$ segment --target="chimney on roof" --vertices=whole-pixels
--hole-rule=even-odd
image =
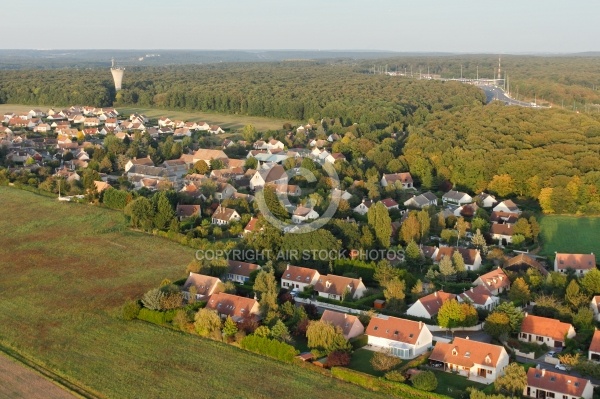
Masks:
[[[474,289],[472,286],[470,289],[471,292],[475,292],[473,291]]]
[[[469,336],[466,336],[465,339],[468,340],[470,339]]]
[[[528,312],[524,312],[524,318],[528,317]]]
[[[541,373],[542,377],[545,376],[545,371],[547,370],[543,369],[542,368]]]
[[[438,296],[438,292],[436,291],[434,294],[435,298],[436,297]]]
[[[286,267],[286,270],[289,270],[290,264],[288,263]]]
[[[423,326],[423,322],[421,321],[419,321],[419,330],[421,330]]]

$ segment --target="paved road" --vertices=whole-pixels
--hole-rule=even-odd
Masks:
[[[493,86],[478,86],[486,93],[486,100],[488,103],[494,100],[502,101],[509,105],[515,105],[525,107],[535,107],[531,103],[515,100],[507,96],[503,90],[497,87]]]

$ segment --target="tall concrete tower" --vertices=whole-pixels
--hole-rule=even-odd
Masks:
[[[123,67],[116,67],[115,64],[114,57],[112,60],[111,72],[113,77],[115,88],[117,91],[121,90],[122,86],[122,81],[125,68]]]
[[[501,70],[501,57],[499,57],[499,61],[497,74],[497,78],[498,80],[502,79]]]

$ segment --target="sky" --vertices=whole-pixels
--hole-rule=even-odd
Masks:
[[[0,49],[200,49],[205,50],[296,49],[319,50],[380,50],[404,52],[508,53],[570,53],[600,50],[600,24],[596,21],[600,11],[600,0],[505,0],[501,1],[475,0],[245,0],[105,0],[98,2],[60,0],[49,3],[44,0],[8,0],[0,10]]]

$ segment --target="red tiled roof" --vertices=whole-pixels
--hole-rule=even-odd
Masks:
[[[245,230],[252,232],[255,230],[256,224],[258,220],[258,218],[256,218],[252,217],[244,229]]]
[[[496,234],[506,236],[512,236],[513,232],[512,225],[508,224],[492,224],[491,227],[490,231],[492,234]]]
[[[329,274],[330,275],[320,276],[314,287],[315,291],[320,292],[336,295],[343,296],[346,289],[350,289],[350,295],[354,295],[355,291],[362,282],[360,279],[356,279],[348,277],[340,276]]]
[[[531,315],[527,315],[523,320],[521,327],[521,332],[552,338],[559,341],[564,341],[566,335],[572,326],[571,324],[561,322],[555,319]]]
[[[326,309],[323,313],[320,320],[331,324],[338,327],[342,330],[344,336],[348,336],[351,330],[355,323],[360,323],[359,319],[356,316],[344,313],[328,310]]]
[[[589,351],[596,352],[600,353],[600,330],[596,330],[594,333],[589,349]]]
[[[470,289],[459,295],[463,301],[466,300],[478,305],[485,305],[488,299],[492,296],[490,292],[483,286],[475,286]]]
[[[388,174],[384,174],[385,179],[388,184],[392,184],[396,182],[397,181],[399,181],[403,183],[412,183],[413,179],[410,173],[406,172],[402,173]]]
[[[394,200],[391,198],[386,198],[386,199],[379,201],[387,208],[389,208],[394,206],[398,206],[398,203]]]
[[[492,367],[496,367],[499,360],[505,349],[501,346],[455,337],[452,343],[447,343],[437,342],[429,358],[431,360],[472,368],[475,364],[488,365]]]
[[[178,217],[186,217],[199,216],[200,214],[200,209],[201,211],[200,205],[180,205],[178,204],[176,209],[176,213]],[[185,190],[188,190],[187,186]]]
[[[260,269],[260,265],[240,261],[228,260],[228,273],[230,274],[239,275],[247,277],[250,277],[250,274],[255,271]]]
[[[510,281],[508,277],[500,267],[487,273],[479,277],[484,284],[486,288],[491,291],[496,290],[502,288],[508,288],[510,285]]]
[[[580,270],[587,270],[591,269],[596,268],[596,260],[594,254],[578,254],[556,253],[556,263],[559,269],[565,269],[570,268]]]
[[[282,279],[309,284],[314,278],[314,277],[318,275],[318,271],[313,269],[296,266],[288,265],[285,271],[283,272]]]
[[[236,321],[242,320],[243,318],[258,314],[257,308],[258,303],[255,299],[243,297],[225,293],[218,293],[210,296],[205,308],[215,310],[219,313],[230,316]]]
[[[425,308],[431,316],[436,315],[444,302],[456,298],[456,295],[451,293],[447,293],[441,290],[423,297],[418,300]]]
[[[534,367],[530,367],[527,373],[527,385],[530,387],[538,388],[545,391],[551,391],[577,398],[581,397],[586,387],[590,382],[589,380],[566,374],[561,374],[546,370],[541,370]]]
[[[380,315],[371,319],[365,331],[365,334],[371,336],[378,337],[414,345],[417,341],[422,329],[427,327],[424,323],[415,321],[388,316]]]

